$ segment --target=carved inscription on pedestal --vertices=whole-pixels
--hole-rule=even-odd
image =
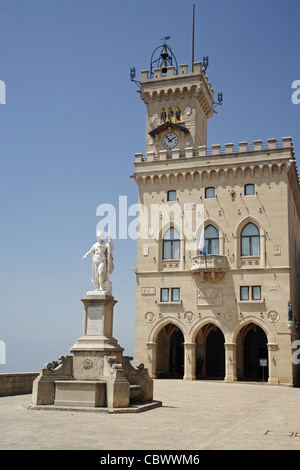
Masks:
[[[87,327],[86,334],[89,335],[102,335],[103,333],[103,307],[101,306],[89,306],[87,312]]]

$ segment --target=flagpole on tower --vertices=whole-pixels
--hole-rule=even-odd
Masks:
[[[195,25],[195,3],[193,6],[193,19],[192,36],[192,71],[194,71],[194,41]]]

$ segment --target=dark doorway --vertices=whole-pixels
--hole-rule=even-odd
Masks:
[[[174,378],[183,378],[184,372],[184,338],[182,333],[177,327],[172,335],[170,341],[170,366],[169,370],[170,372],[170,376]]]
[[[224,379],[225,375],[225,357],[224,336],[220,329],[216,327],[214,327],[207,337],[206,344],[206,376],[210,378],[220,378]]]
[[[253,325],[250,331],[246,334],[244,342],[244,371],[245,379],[257,381],[268,381],[268,358],[267,339],[266,335],[262,329],[258,325]]]

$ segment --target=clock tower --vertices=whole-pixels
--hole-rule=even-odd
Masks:
[[[176,59],[169,63],[163,58],[168,52],[168,57],[172,60],[172,53],[167,50],[168,46],[164,43],[160,57],[162,61],[159,68],[153,68],[153,61],[149,70],[141,71],[140,91],[141,97],[147,107],[146,140],[146,154],[159,156],[162,152],[167,154],[167,158],[171,156],[172,152],[182,154],[186,148],[197,150],[199,146],[205,146],[207,141],[207,120],[213,116],[213,107],[214,103],[213,90],[201,62],[194,63],[192,72],[188,73],[188,66],[184,64],[177,67]]]

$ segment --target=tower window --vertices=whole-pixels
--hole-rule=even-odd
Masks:
[[[180,106],[176,106],[175,113],[175,118],[176,122],[181,122],[181,108]]]
[[[180,241],[179,234],[176,229],[173,228],[175,227],[171,227],[165,234],[163,240],[163,259],[179,259],[180,257]]]
[[[162,107],[161,114],[161,122],[162,124],[166,122],[167,116],[167,112],[165,106],[163,109]]]
[[[173,122],[174,122],[174,115],[175,117],[174,109],[173,107],[169,107],[168,112],[168,121]]]
[[[167,197],[167,201],[176,201],[176,190],[170,190],[169,192],[168,190]]]
[[[215,188],[213,187],[207,187],[209,188],[205,188],[205,198],[214,198],[215,194]]]
[[[254,195],[255,193],[255,185],[253,184],[247,184],[245,185],[244,186],[244,195]]]
[[[252,223],[248,223],[243,229],[241,233],[241,256],[260,256],[260,240],[259,231],[256,225]]]

